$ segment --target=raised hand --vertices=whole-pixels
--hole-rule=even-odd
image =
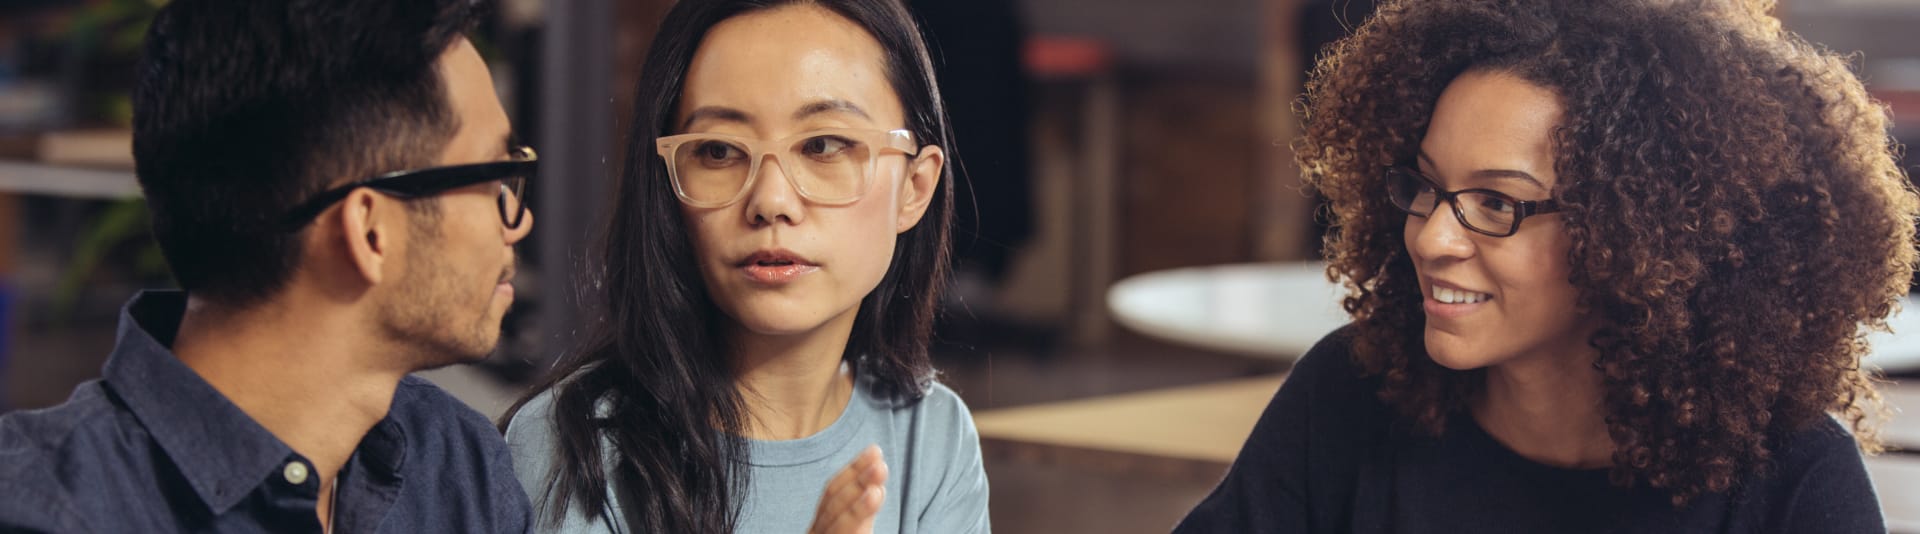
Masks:
[[[871,445],[827,482],[808,534],[871,534],[874,520],[885,498],[885,485],[889,472],[878,445]]]

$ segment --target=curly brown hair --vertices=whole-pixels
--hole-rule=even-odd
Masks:
[[[1747,473],[1766,470],[1778,437],[1836,413],[1852,428],[1863,450],[1878,452],[1876,427],[1884,409],[1860,358],[1867,352],[1860,325],[1885,330],[1885,318],[1909,288],[1915,257],[1913,242],[1920,201],[1897,164],[1884,107],[1870,99],[1843,59],[1788,33],[1768,13],[1772,2],[1721,0],[1419,0],[1384,2],[1373,18],[1322,56],[1307,87],[1305,138],[1295,145],[1305,181],[1329,199],[1328,274],[1349,287],[1344,306],[1355,318],[1355,355],[1363,369],[1383,379],[1381,397],[1414,428],[1436,436],[1480,388],[1483,371],[1451,371],[1430,360],[1422,341],[1421,293],[1403,238],[1404,213],[1389,203],[1381,169],[1413,160],[1441,90],[1468,69],[1507,72],[1554,91],[1566,111],[1551,140],[1559,183],[1554,190],[1572,246],[1568,259],[1582,304],[1607,323],[1590,341],[1599,351],[1615,484],[1666,488],[1678,507],[1704,492],[1727,492]]]

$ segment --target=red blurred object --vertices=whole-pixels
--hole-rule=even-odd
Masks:
[[[1058,36],[1034,36],[1026,41],[1023,52],[1026,71],[1038,78],[1077,78],[1093,76],[1108,71],[1112,63],[1112,51],[1110,46],[1103,41],[1089,38]]]
[[[1877,100],[1885,103],[1892,112],[1895,128],[1920,128],[1920,89],[1902,89],[1900,90],[1870,90],[1870,95]]]

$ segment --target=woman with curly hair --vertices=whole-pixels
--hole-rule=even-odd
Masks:
[[[1308,88],[1306,137],[1297,147],[1307,181],[1330,200],[1329,274],[1345,282],[1353,324],[1327,337],[1303,358],[1262,416],[1225,480],[1176,529],[1185,532],[1885,532],[1860,454],[1877,450],[1874,427],[1882,409],[1862,360],[1862,328],[1879,328],[1910,285],[1919,202],[1893,156],[1883,107],[1871,101],[1842,60],[1781,29],[1767,2],[1723,0],[1423,0],[1385,3],[1373,19],[1323,57]]]

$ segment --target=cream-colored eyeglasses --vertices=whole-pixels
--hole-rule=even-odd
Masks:
[[[910,131],[835,128],[809,131],[778,140],[769,140],[722,134],[702,133],[682,134],[658,138],[656,151],[665,161],[675,192],[684,203],[698,208],[719,208],[738,202],[753,185],[762,162],[771,154],[793,187],[806,199],[820,204],[841,205],[855,202],[868,191],[882,151],[893,151],[916,157],[918,148]]]

